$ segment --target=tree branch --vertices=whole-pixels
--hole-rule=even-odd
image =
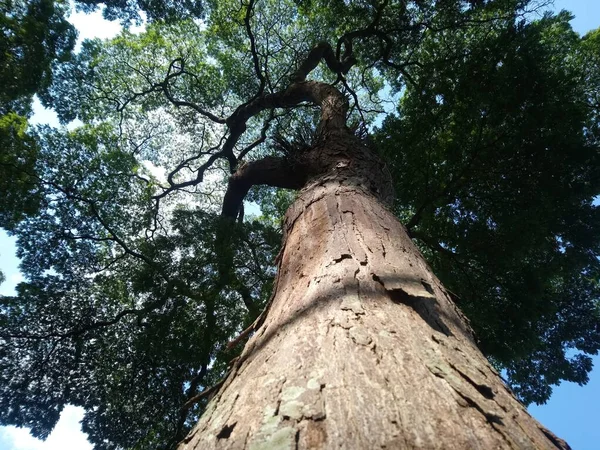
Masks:
[[[238,156],[238,161],[240,161],[252,150],[259,145],[265,141],[267,136],[266,134],[269,128],[272,121],[275,117],[274,110],[271,110],[271,113],[263,125],[259,138],[252,143],[241,151]]]
[[[251,28],[250,21],[253,11],[255,0],[250,0],[246,10],[246,14],[244,20],[244,25],[250,41],[250,46],[252,57],[255,73],[258,78],[260,83],[258,91],[253,98],[253,99],[258,97],[262,95],[264,91],[266,83],[266,79],[262,72],[260,68],[260,64],[256,46],[255,38]]]
[[[165,197],[173,191],[200,184],[203,180],[205,171],[212,166],[213,162],[220,158],[225,158],[224,151],[220,151],[211,155],[208,160],[197,169],[197,174],[196,178],[180,183],[174,183],[172,180],[177,171],[184,167],[186,163],[197,158],[193,157],[178,165],[178,169],[174,170],[169,174],[170,186],[159,194],[152,197],[156,200],[159,200]],[[217,145],[211,149],[218,149]],[[220,139],[222,143],[224,138]],[[208,152],[204,152],[208,154],[210,151]]]
[[[200,114],[216,123],[222,124],[226,124],[226,119],[217,116],[194,103],[186,101],[175,99],[169,88],[169,83],[171,79],[178,77],[184,74],[189,74],[185,71],[184,66],[185,62],[183,58],[175,58],[170,64],[165,78],[162,83],[155,85],[153,91],[160,87],[167,98],[172,104],[178,107],[183,106],[191,108]],[[176,68],[176,63],[180,63],[180,67]],[[177,70],[176,72],[172,72],[173,68]]]
[[[260,160],[247,163],[240,166],[236,172],[230,176],[226,193],[223,201],[222,214],[223,216],[235,219],[239,210],[240,205],[251,187],[259,184],[282,188],[297,189],[301,188],[305,182],[305,174],[292,163],[289,158],[271,157],[266,157]]]
[[[338,60],[330,44],[326,42],[320,42],[315,46],[314,46],[307,56],[290,78],[291,83],[296,83],[304,81],[310,72],[315,69],[321,60],[322,58],[329,69],[336,74],[346,74],[357,61],[351,53],[347,58],[342,61]]]

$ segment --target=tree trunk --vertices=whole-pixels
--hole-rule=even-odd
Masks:
[[[566,449],[570,447],[541,426],[518,402],[476,346],[468,324],[401,225],[383,204],[390,203],[394,193],[388,171],[378,158],[349,132],[345,125],[347,101],[337,89],[325,83],[300,81],[292,84],[278,101],[283,104],[304,99],[320,105],[321,119],[313,148],[277,160],[269,159],[241,169],[231,179],[223,210],[230,217],[250,185],[263,182],[271,185],[297,187],[300,180],[306,180],[298,198],[288,210],[284,222],[284,238],[273,296],[263,323],[248,342],[217,395],[209,403],[202,418],[180,445],[180,450],[237,449],[243,450],[324,449],[499,449]]]
[[[319,161],[319,175],[311,178],[285,216],[284,238],[275,293],[263,325],[248,342],[236,365],[196,426],[181,444],[179,449],[414,449],[524,449],[569,448],[567,444],[542,427],[514,397],[476,346],[468,324],[408,236],[404,228],[381,202],[388,179],[364,147],[359,151],[347,148],[353,140],[342,134],[315,149],[304,160]]]

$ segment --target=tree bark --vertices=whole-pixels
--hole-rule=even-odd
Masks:
[[[566,449],[570,447],[534,420],[512,394],[477,347],[468,323],[408,236],[405,229],[383,204],[390,198],[389,182],[382,164],[340,127],[331,127],[304,159],[314,172],[289,210],[284,220],[284,239],[274,296],[264,322],[249,341],[236,364],[200,420],[180,446],[180,450],[233,449],[500,449]]]

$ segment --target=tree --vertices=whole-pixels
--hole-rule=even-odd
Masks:
[[[599,345],[597,208],[591,202],[598,193],[597,110],[598,45],[595,33],[582,39],[570,30],[566,13],[527,22],[533,1],[314,2],[207,2],[205,21],[175,20],[150,24],[140,36],[125,31],[111,42],[87,41],[71,60],[56,67],[52,85],[43,96],[65,122],[78,117],[86,125],[72,132],[42,128],[31,134],[37,152],[35,167],[15,170],[34,180],[39,207],[13,225],[27,282],[19,285],[17,297],[1,297],[0,336],[1,422],[29,426],[37,436],[47,436],[66,403],[85,407],[84,429],[97,448],[175,448],[183,439],[182,448],[261,448],[268,446],[380,448],[569,448],[532,419],[497,374],[504,368],[522,401],[544,401],[561,378],[584,383]],[[399,108],[377,129],[377,119],[388,101]],[[263,216],[248,218],[244,198],[259,203]]]
[[[30,214],[36,210],[35,184],[25,172],[32,170],[37,152],[36,145],[27,134],[27,118],[31,113],[31,105],[34,94],[48,88],[52,81],[52,66],[68,59],[75,42],[75,30],[64,18],[66,4],[60,1],[44,0],[27,2],[20,0],[10,1],[0,4],[0,31],[2,35],[0,46],[0,144],[2,150],[0,157],[0,192],[3,198],[0,208],[0,226],[10,228],[25,214]]]
[[[104,17],[109,20],[113,20],[120,19],[123,24],[128,25],[132,22],[141,23],[145,20],[150,21],[175,21],[183,19],[196,18],[202,18],[204,14],[204,6],[203,2],[188,0],[163,0],[159,1],[137,0],[77,0],[76,4],[78,8],[86,12],[91,12],[97,10],[99,6],[103,7],[102,12]]]
[[[61,1],[39,0],[26,2],[22,0],[10,0],[0,5],[0,28],[3,37],[0,47],[2,58],[0,62],[0,82],[2,86],[0,93],[0,113],[4,115],[11,111],[24,115],[29,115],[31,99],[36,92],[43,90],[51,84],[52,78],[51,65],[68,58],[75,42],[75,30],[66,20],[64,16],[68,5]]]
[[[36,154],[35,145],[26,133],[27,123],[26,117],[31,114],[31,104],[33,96],[37,91],[47,88],[51,81],[51,64],[67,59],[74,44],[75,36],[74,28],[64,19],[65,3],[58,1],[30,1],[13,0],[4,2],[0,6],[0,30],[2,37],[0,44],[0,142],[0,192],[3,198],[0,204],[0,226],[9,228],[24,215],[33,213],[37,207],[34,184],[26,173],[32,169]],[[0,283],[4,281],[4,276],[0,271]]]

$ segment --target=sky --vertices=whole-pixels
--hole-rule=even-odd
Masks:
[[[552,396],[546,405],[529,407],[530,413],[545,426],[558,436],[566,440],[574,450],[599,450],[600,443],[600,356],[595,356],[594,361],[595,368],[591,373],[589,383],[583,387],[573,383],[563,383],[555,388]],[[87,442],[85,434],[81,432],[79,423],[83,416],[83,409],[70,406],[66,406],[56,427],[45,442],[32,437],[27,430],[14,427],[0,427],[0,450],[91,450],[92,446]],[[571,23],[574,29],[582,34],[600,26],[600,0],[555,0],[553,10],[558,11],[566,9],[574,13],[575,17]],[[14,240],[0,229],[0,270],[6,275],[6,281],[0,285],[0,295],[10,295],[14,293],[14,287],[23,279],[18,270],[19,259],[15,256],[16,250]],[[118,23],[104,21],[98,12],[90,15],[75,12],[69,20],[79,29],[79,43],[86,38],[109,38],[117,34],[120,29]],[[56,116],[50,111],[45,111],[38,101],[34,106],[33,123],[46,123],[57,126]]]

